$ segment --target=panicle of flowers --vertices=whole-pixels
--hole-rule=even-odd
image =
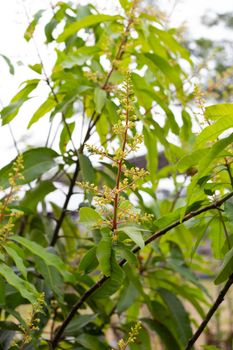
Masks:
[[[195,84],[193,93],[194,95],[195,101],[198,108],[200,109],[201,113],[199,113],[200,115],[205,117],[205,94],[200,88],[197,84]]]
[[[132,87],[130,74],[128,73],[125,81],[119,95],[120,106],[118,114],[119,116],[119,121],[114,125],[113,130],[119,141],[119,146],[114,150],[114,154],[110,154],[107,150],[93,146],[87,145],[87,149],[91,153],[99,155],[101,159],[107,158],[111,160],[111,165],[117,168],[116,180],[115,187],[111,188],[105,185],[100,189],[95,184],[91,184],[87,182],[77,184],[85,190],[90,191],[94,196],[94,203],[98,211],[105,217],[105,222],[116,235],[118,224],[131,222],[140,224],[151,219],[151,215],[138,213],[133,206],[129,206],[122,211],[121,206],[123,195],[129,190],[134,191],[138,188],[140,180],[144,179],[150,173],[144,169],[141,169],[137,167],[130,167],[126,165],[126,160],[129,154],[137,150],[139,146],[143,141],[143,136],[139,134],[135,134],[136,128],[135,122],[137,118],[134,109],[134,104],[135,100]]]
[[[140,330],[142,328],[141,326],[141,322],[137,322],[134,327],[131,327],[128,338],[126,341],[123,339],[121,339],[118,343],[118,350],[126,350],[127,346],[131,343],[134,343],[136,340]]]
[[[17,197],[17,193],[19,189],[19,181],[24,179],[22,172],[24,168],[23,163],[23,156],[19,155],[13,165],[12,170],[9,174],[9,179],[8,179],[10,187],[8,191],[0,202],[0,247],[5,243],[13,229],[15,220],[24,214],[21,211],[9,208],[9,206]]]
[[[32,306],[32,310],[27,320],[25,320],[25,326],[20,324],[19,328],[22,334],[22,338],[18,344],[16,340],[14,340],[12,346],[15,346],[21,349],[25,347],[23,346],[31,342],[33,332],[39,331],[39,327],[40,319],[38,315],[43,312],[43,308],[45,304],[45,297],[44,293],[40,293],[36,301]]]

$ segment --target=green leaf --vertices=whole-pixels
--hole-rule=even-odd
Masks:
[[[199,149],[183,157],[178,161],[177,166],[178,171],[183,172],[198,164],[206,155],[206,152],[210,149],[206,148],[204,149]]]
[[[183,345],[185,346],[192,335],[192,330],[190,325],[190,321],[187,313],[183,305],[177,297],[169,291],[165,289],[159,287],[158,291],[163,300],[167,306],[170,312],[171,317],[173,318],[177,326],[177,332],[180,340]]]
[[[136,298],[140,295],[138,291],[133,284],[134,283],[128,282],[130,283],[125,283],[122,290],[121,291],[117,305],[117,309],[118,313],[121,313],[126,310],[135,302]]]
[[[152,27],[151,28],[152,32],[157,34],[158,35],[160,40],[164,43],[167,48],[175,53],[177,53],[191,64],[192,64],[189,51],[176,40],[172,34],[172,33],[166,30],[162,30],[154,26]]]
[[[119,0],[120,4],[125,11],[127,12],[132,8],[133,2],[134,1],[124,0]]]
[[[130,249],[125,246],[126,245],[120,242],[117,242],[117,245],[114,245],[114,248],[121,257],[121,258],[126,259],[129,264],[133,265],[137,265],[138,262],[136,257]]]
[[[33,285],[17,276],[13,271],[12,268],[2,263],[0,265],[0,275],[4,277],[7,282],[12,286],[19,291],[23,298],[27,299],[31,304],[35,303],[37,299],[39,294],[38,293]]]
[[[29,128],[35,123],[42,117],[53,109],[57,104],[56,100],[52,97],[48,97],[46,101],[39,107],[30,120],[29,124],[28,124],[27,128]]]
[[[64,289],[62,278],[60,272],[58,272],[57,268],[48,264],[43,260],[42,259],[37,257],[36,260],[36,268],[38,272],[42,275],[45,281],[46,286],[47,286],[54,292],[57,297],[59,302],[63,303],[64,296],[62,292],[63,292],[63,287]]]
[[[152,184],[152,187],[155,188],[156,184],[156,176],[158,164],[158,160],[157,143],[157,139],[156,135],[153,130],[151,130],[145,125],[144,124],[143,132],[145,145],[147,148],[147,152],[146,156],[147,160],[147,167],[150,173],[151,180]]]
[[[66,123],[63,127],[60,138],[59,147],[60,150],[63,155],[66,151],[67,146],[70,141],[71,141],[71,137],[75,127],[75,122],[71,122],[73,123]]]
[[[196,146],[199,147],[206,143],[207,142],[215,140],[221,134],[226,130],[233,127],[233,114],[231,115],[230,115],[226,118],[225,116],[218,119],[217,120],[214,124],[207,126],[198,136],[196,140]]]
[[[38,24],[39,20],[41,17],[44,11],[45,10],[39,10],[34,16],[34,18],[30,23],[27,28],[24,34],[24,37],[26,41],[28,41],[32,38],[37,24]]]
[[[132,75],[132,82],[134,86],[134,90],[136,95],[140,102],[141,99],[143,100],[141,102],[144,102],[144,98],[145,94],[148,95],[151,101],[155,101],[163,110],[166,114],[172,131],[173,132],[178,135],[180,130],[175,118],[174,114],[170,108],[169,107],[168,103],[162,99],[158,93],[152,88],[150,84],[146,83],[145,79],[141,77],[138,74],[134,73]],[[158,127],[152,120],[147,121],[153,124],[155,130],[159,128]],[[165,139],[166,134],[162,136]],[[160,141],[161,143],[161,139],[160,137]],[[164,134],[164,129],[163,132]],[[164,140],[163,145],[165,140]]]
[[[35,90],[40,80],[36,79],[32,80],[30,80],[25,82],[25,87],[18,92],[12,99],[9,105],[2,109],[1,112],[2,121],[2,125],[4,125],[8,123],[15,118],[15,117],[18,113],[21,107],[29,98],[30,93],[34,90]]]
[[[224,103],[222,104],[212,105],[205,108],[205,118],[215,120],[222,117],[228,118],[228,117],[233,115],[233,104],[228,103]]]
[[[227,280],[229,276],[233,273],[233,248],[225,255],[222,266],[220,268],[214,281],[215,284],[217,285]]]
[[[73,23],[66,27],[63,33],[58,37],[57,41],[60,42],[64,41],[69,37],[79,31],[80,29],[85,28],[96,25],[100,23],[111,21],[115,21],[122,18],[121,16],[113,16],[101,14],[97,14],[99,15],[90,15],[83,18]]]
[[[156,332],[159,336],[164,344],[166,350],[181,350],[181,348],[179,344],[176,339],[171,332],[168,327],[167,327],[160,322],[156,320],[154,320],[147,318],[142,318],[142,321],[148,325],[151,330]]]
[[[30,68],[37,73],[40,74],[42,73],[42,65],[38,63],[39,64],[30,65],[29,63],[29,68]]]
[[[231,135],[216,142],[203,158],[201,160],[199,164],[199,166],[198,173],[193,177],[188,189],[187,205],[182,214],[184,215],[185,209],[187,209],[188,203],[189,205],[190,200],[195,192],[195,188],[197,185],[199,180],[207,174],[208,174],[209,169],[210,165],[213,161],[215,161],[218,156],[227,146],[233,142],[233,134],[231,134]]]
[[[0,54],[0,56],[4,59],[7,64],[8,65],[10,74],[14,75],[14,67],[9,58],[6,56],[2,54]]]
[[[215,143],[209,151],[201,161],[199,165],[198,175],[198,179],[199,178],[206,174],[206,172],[209,166],[218,156],[225,148],[233,142],[233,134],[231,134],[231,135],[223,139],[222,139]]]
[[[182,82],[178,73],[177,69],[169,64],[167,60],[158,55],[150,53],[145,53],[144,56],[145,63],[148,64],[149,68],[157,75],[157,69],[159,69],[165,76],[167,80],[173,83],[179,89],[183,88],[182,87]]]
[[[54,159],[59,156],[54,150],[43,147],[39,148],[31,149],[23,153],[23,162],[24,168],[22,172],[24,179],[19,181],[19,184],[24,184],[29,183],[42,175],[52,168],[57,165]],[[12,172],[14,164],[16,159],[15,159],[0,170],[0,185],[3,189],[9,187],[9,173]]]
[[[30,210],[34,211],[36,208],[39,202],[43,201],[45,199],[46,195],[56,190],[56,189],[52,182],[48,181],[42,181],[34,188],[27,191],[25,196],[21,202],[20,205],[24,208],[30,209]]]
[[[107,350],[109,349],[107,345],[101,342],[100,341],[97,337],[97,336],[92,335],[85,333],[82,334],[76,338],[77,342],[82,345],[85,349],[91,350],[95,349],[96,350]]]
[[[17,236],[11,236],[10,239],[17,242],[26,248],[32,253],[36,256],[40,257],[47,265],[52,266],[53,266],[66,278],[68,277],[67,272],[67,268],[63,261],[62,261],[60,257],[54,254],[47,252],[44,247],[23,237]]]
[[[80,223],[87,227],[92,227],[97,225],[102,221],[103,221],[102,217],[93,209],[88,207],[83,207],[81,208],[80,209],[80,216],[79,223]]]
[[[97,317],[97,315],[95,314],[92,314],[88,315],[79,315],[74,318],[69,324],[66,328],[64,332],[64,335],[73,336],[79,333],[82,333],[83,331],[83,327],[84,327],[91,322],[93,322]]]
[[[112,240],[110,236],[108,237],[103,237],[99,243],[98,242],[97,248],[96,255],[100,265],[100,269],[106,277],[111,275],[111,265],[112,245]]]
[[[145,244],[144,243],[143,236],[142,236],[140,228],[133,226],[126,226],[119,228],[119,230],[124,232],[127,236],[129,236],[134,243],[138,245],[141,249],[143,249]]]
[[[94,169],[89,158],[86,156],[80,153],[79,156],[80,167],[82,172],[83,180],[87,181],[90,183],[96,183],[96,178]]]
[[[79,271],[84,272],[84,274],[87,274],[91,272],[97,267],[99,263],[96,256],[96,248],[95,246],[93,247],[87,251],[87,252],[83,257],[80,262],[78,266]]]
[[[12,258],[16,265],[18,269],[22,274],[25,279],[27,279],[27,270],[24,264],[24,260],[21,256],[23,252],[19,251],[21,250],[17,245],[12,242],[10,242],[8,241],[3,247],[7,254]]]
[[[99,114],[101,113],[106,102],[106,95],[107,97],[106,91],[98,87],[94,89],[94,101],[97,114]]]
[[[224,212],[229,221],[229,222],[233,224],[233,200],[232,198],[230,199],[224,203]]]
[[[6,283],[3,277],[1,275],[0,277],[0,306],[1,308],[4,307],[5,303],[6,305],[6,296],[7,298],[6,291]],[[1,325],[0,328],[1,330]]]
[[[116,261],[114,254],[112,254],[111,259],[111,265],[112,269],[110,278],[93,294],[92,298],[95,299],[105,299],[107,298],[119,290],[122,285],[124,278],[124,272],[121,267],[120,267]]]

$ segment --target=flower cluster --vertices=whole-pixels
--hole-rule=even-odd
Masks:
[[[24,179],[22,172],[24,168],[23,163],[23,159],[22,155],[19,155],[13,165],[12,170],[9,175],[9,179],[8,179],[10,187],[8,192],[3,198],[0,202],[0,247],[4,244],[11,233],[14,226],[14,220],[18,218],[24,214],[21,211],[9,208],[9,206],[16,198],[16,194],[19,189],[19,181]]]
[[[22,325],[19,325],[19,328],[22,333],[22,338],[20,342],[20,346],[16,341],[13,342],[13,346],[19,347],[20,349],[24,348],[25,345],[31,342],[32,338],[32,332],[35,332],[39,330],[39,327],[40,319],[38,316],[39,313],[42,313],[44,305],[45,305],[45,297],[44,293],[40,293],[36,301],[32,306],[32,311],[29,318],[25,321],[26,326]]]
[[[134,343],[136,340],[138,335],[141,328],[141,323],[139,322],[137,322],[134,327],[131,327],[128,338],[125,342],[122,338],[118,343],[118,346],[119,350],[126,350],[127,346],[131,343]]]
[[[139,134],[135,134],[136,128],[135,121],[137,118],[134,111],[134,97],[131,82],[130,75],[128,74],[119,97],[121,108],[119,108],[119,120],[112,129],[119,140],[119,146],[115,149],[113,154],[104,149],[89,145],[87,145],[87,149],[91,153],[99,155],[101,160],[106,158],[111,161],[112,166],[117,168],[115,186],[111,188],[105,185],[100,189],[94,184],[87,182],[77,184],[85,190],[92,193],[94,197],[94,203],[98,210],[105,220],[104,224],[108,226],[115,234],[118,228],[118,225],[131,222],[139,224],[152,219],[152,216],[148,214],[142,214],[130,204],[123,208],[122,203],[126,201],[125,196],[131,191],[137,190],[140,181],[145,179],[149,174],[145,169],[141,169],[137,167],[129,166],[126,160],[130,153],[137,150],[139,146],[143,141],[143,136]]]

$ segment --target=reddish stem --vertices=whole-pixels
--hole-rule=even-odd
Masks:
[[[117,189],[114,199],[114,210],[112,226],[112,231],[115,231],[117,228],[117,223],[118,225],[117,218],[118,208],[119,202],[120,190],[119,192],[120,186],[120,181],[122,173],[122,167],[124,159],[123,155],[122,157],[118,162],[118,171],[116,181],[116,191]],[[128,110],[129,104],[129,88],[128,83],[127,81],[126,90],[126,94],[127,98],[126,105],[126,120],[125,131],[123,136],[122,153],[124,153],[126,147],[127,137],[128,128],[129,122],[129,108]]]

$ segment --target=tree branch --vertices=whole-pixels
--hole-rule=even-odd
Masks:
[[[193,336],[189,341],[186,347],[185,346],[185,350],[191,350],[193,346],[197,340],[203,332],[208,323],[221,304],[224,300],[224,298],[229,290],[233,283],[233,274],[232,274],[227,281],[224,287],[220,292],[217,298],[212,306],[209,310],[205,318],[196,331]]]
[[[85,292],[72,308],[70,312],[57,331],[54,338],[51,343],[51,349],[55,349],[57,346],[63,334],[63,333],[67,326],[76,314],[76,313],[80,308],[93,293],[101,287],[110,277],[103,276],[100,280],[95,283],[92,287]],[[233,192],[230,192],[229,194],[213,203],[206,206],[198,210],[189,213],[185,215],[182,222],[178,220],[164,228],[158,231],[151,236],[145,241],[145,245],[147,245],[165,234],[170,231],[174,228],[180,225],[184,222],[189,220],[199,215],[212,209],[218,209],[221,205],[232,197],[233,197]],[[127,262],[125,258],[119,262],[119,266],[124,266]],[[137,245],[131,252],[136,253],[141,249]]]

